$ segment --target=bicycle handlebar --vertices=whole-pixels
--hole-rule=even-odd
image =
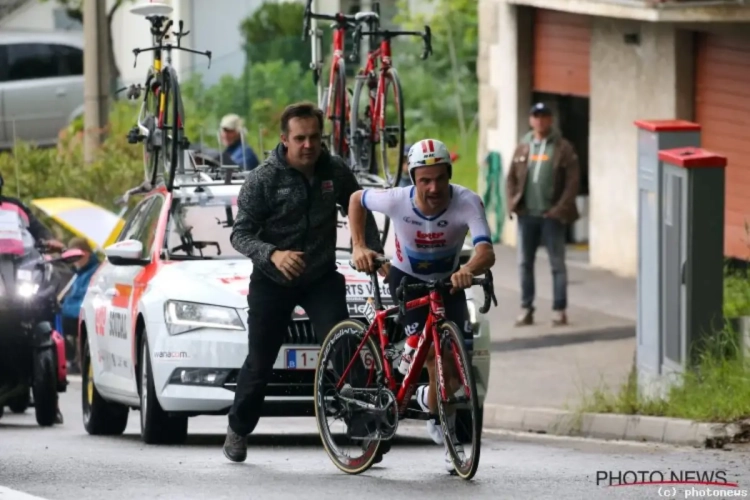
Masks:
[[[426,24],[424,32],[416,31],[404,31],[382,30],[362,31],[363,22],[357,25],[353,35],[353,52],[350,56],[350,60],[354,62],[359,59],[359,46],[362,36],[380,36],[385,39],[389,40],[398,36],[418,36],[422,38],[424,48],[420,58],[425,61],[433,52],[432,45],[432,36],[430,27]]]
[[[429,292],[435,290],[449,290],[454,287],[449,279],[437,280],[414,284],[406,284],[407,277],[403,277],[397,289],[395,298],[399,305],[399,317],[403,318],[406,312],[406,306],[405,295],[407,291],[422,292]],[[497,307],[498,302],[494,290],[494,284],[492,272],[488,269],[482,278],[472,278],[472,286],[481,286],[484,293],[484,303],[479,309],[480,314],[485,314],[489,311],[491,303]],[[372,276],[385,264],[390,263],[390,260],[381,256],[374,258],[374,267],[371,273],[367,273]],[[356,264],[351,260],[349,263],[352,268],[356,270]]]
[[[307,41],[310,29],[310,20],[313,19],[333,21],[340,26],[352,27],[356,27],[358,23],[355,15],[348,15],[341,13],[337,13],[332,15],[315,13],[312,12],[312,0],[307,0],[303,17],[303,27],[302,42]]]
[[[407,291],[422,292],[430,292],[434,290],[444,291],[452,289],[453,285],[449,279],[431,281],[423,283],[411,284],[406,283],[407,277],[403,277],[396,291],[396,299],[399,305],[399,316],[403,318],[406,313],[406,303],[405,296]],[[491,271],[487,270],[484,274],[484,278],[472,278],[472,286],[481,286],[484,293],[484,303],[479,309],[480,314],[484,314],[489,311],[491,302],[497,307],[497,300],[494,291],[493,277]]]

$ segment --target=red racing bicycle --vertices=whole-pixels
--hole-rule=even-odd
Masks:
[[[441,292],[451,288],[450,282],[439,281],[408,285],[402,280],[396,294],[397,305],[386,310],[382,305],[376,272],[371,277],[375,307],[370,300],[365,304],[365,315],[370,323],[369,327],[356,320],[345,320],[334,327],[322,344],[315,375],[314,396],[317,425],[325,450],[337,468],[349,474],[359,474],[369,469],[378,457],[381,446],[395,435],[400,420],[407,418],[423,420],[434,418],[410,404],[427,357],[434,345],[438,390],[438,416],[448,447],[455,473],[463,479],[473,479],[478,467],[481,445],[481,430],[478,396],[470,358],[465,347],[462,333],[453,322],[446,320]],[[402,382],[398,385],[391,366],[401,355],[391,341],[394,324],[387,320],[397,315],[397,324],[408,310],[429,305],[428,317],[412,362]],[[492,300],[497,305],[493,287],[492,273],[488,271],[483,279],[474,278],[473,284],[482,286],[486,299],[479,312],[486,313]],[[406,303],[404,299],[406,291],[428,292],[427,296]],[[381,267],[388,260],[378,259],[375,267]],[[351,449],[357,456],[347,454]]]
[[[303,42],[311,35],[310,22],[313,19],[333,21],[333,53],[328,86],[319,105],[324,112],[327,119],[331,124],[331,129],[328,135],[330,152],[346,159],[349,155],[349,146],[347,138],[348,128],[347,124],[350,104],[346,84],[346,79],[344,53],[344,40],[347,31],[355,28],[362,22],[367,21],[378,15],[372,12],[360,12],[354,15],[339,13],[332,15],[312,13],[312,0],[307,0],[304,13]],[[311,65],[314,71],[314,78],[317,86],[319,75],[319,71],[315,49],[317,41],[313,39],[313,61]]]
[[[352,157],[351,161],[354,170],[377,174],[381,172],[389,187],[397,186],[401,178],[405,144],[404,108],[402,90],[396,69],[392,60],[391,39],[400,36],[418,36],[423,39],[424,47],[421,59],[426,60],[432,52],[432,37],[430,27],[425,25],[425,32],[382,30],[378,29],[378,17],[369,16],[366,23],[358,23],[353,34],[354,50],[349,59],[356,62],[359,58],[359,47],[362,36],[369,36],[379,40],[379,47],[368,52],[366,64],[357,76],[352,98],[350,117],[350,132]],[[378,165],[375,151],[378,144],[380,151],[380,165]],[[365,24],[369,26],[369,31],[362,30]],[[389,108],[389,101],[393,108]]]

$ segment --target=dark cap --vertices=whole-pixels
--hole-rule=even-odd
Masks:
[[[530,110],[530,115],[552,115],[552,110],[545,104],[540,102],[533,105]]]

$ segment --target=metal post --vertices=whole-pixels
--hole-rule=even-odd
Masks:
[[[314,66],[313,70],[316,71],[322,70],[323,63],[322,56],[322,43],[321,45],[322,34],[318,28],[318,20],[313,18],[311,21],[311,37],[312,63]],[[317,103],[319,107],[322,107],[323,93],[323,76],[321,71],[317,86]],[[318,0],[313,0],[311,6],[312,12],[318,12]]]
[[[84,39],[86,48],[84,55],[84,161],[89,164],[94,160],[95,154],[101,143],[108,116],[109,100],[109,67],[107,59],[107,26],[106,3],[98,0],[84,0],[83,4],[84,12]]]

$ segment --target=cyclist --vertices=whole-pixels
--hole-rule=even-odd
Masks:
[[[454,288],[444,298],[446,317],[457,325],[467,339],[473,338],[464,289],[471,287],[473,276],[483,274],[496,262],[488,224],[480,197],[469,189],[450,183],[452,172],[452,157],[444,143],[433,139],[425,139],[413,145],[408,152],[408,174],[415,186],[378,190],[370,189],[357,191],[350,199],[349,216],[353,250],[352,259],[359,270],[372,272],[376,252],[366,247],[364,225],[367,210],[384,213],[392,220],[395,234],[396,257],[387,276],[392,297],[404,276],[409,284],[449,278]],[[434,353],[432,350],[428,359],[429,386],[419,386],[416,396],[419,406],[433,417],[427,424],[429,436],[438,444],[445,444],[441,427],[436,424],[437,400]],[[420,334],[428,312],[424,307],[407,312],[404,323],[406,335]],[[471,232],[475,254],[462,268],[457,265],[467,232]],[[446,445],[446,467],[449,472],[453,470]],[[418,298],[415,294],[407,293],[406,301]],[[449,427],[456,425],[454,415]]]

